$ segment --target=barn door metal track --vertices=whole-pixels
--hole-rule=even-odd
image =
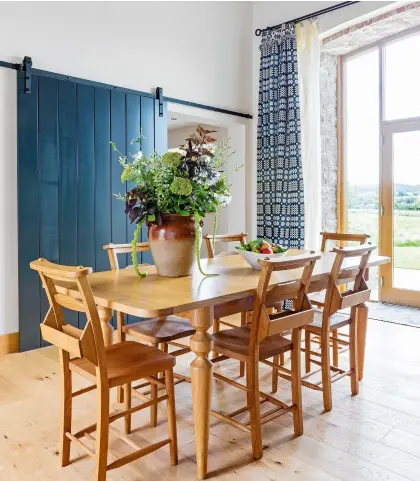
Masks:
[[[32,58],[25,56],[22,64],[11,63],[0,60],[0,67],[12,69],[18,71],[25,72],[25,94],[31,94],[31,89],[32,75],[36,75],[63,80],[71,81],[90,86],[114,90],[135,94],[156,99],[159,101],[159,116],[163,116],[163,103],[164,101],[188,106],[249,119],[252,119],[252,115],[246,113],[233,111],[225,109],[169,97],[163,96],[163,89],[160,87],[157,88],[155,94],[129,89],[89,80],[56,73],[32,68]]]

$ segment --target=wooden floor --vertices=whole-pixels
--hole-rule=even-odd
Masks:
[[[264,426],[263,437],[265,448],[263,460],[252,461],[250,441],[246,434],[212,420],[209,461],[210,477],[219,480],[293,480],[297,481],[364,480],[420,480],[420,329],[370,320],[365,375],[358,397],[351,398],[348,378],[333,384],[333,412],[323,414],[321,393],[303,388],[305,435],[294,439],[291,416],[286,415]],[[68,468],[60,468],[58,458],[58,427],[59,383],[57,354],[53,347],[0,357],[0,481],[7,481],[64,481],[91,480],[93,475],[93,461],[82,453],[77,446],[72,448],[73,462]],[[176,387],[180,464],[176,467],[170,467],[167,447],[125,467],[109,473],[107,480],[194,480],[196,472],[190,385],[183,383]],[[157,428],[148,427],[148,413],[142,411],[133,416],[133,426],[140,428],[131,435],[141,446],[167,436],[164,411],[160,410],[160,421]],[[218,408],[232,411],[244,405],[244,393],[216,382],[214,386],[213,404]],[[74,430],[95,421],[95,393],[91,392],[74,400]],[[118,455],[127,452],[126,444],[111,435],[111,449]],[[238,375],[237,362],[231,361],[220,369],[233,376]],[[280,381],[279,398],[290,399],[288,382]],[[270,373],[265,369],[262,375],[264,389],[269,389]],[[176,368],[187,373],[189,360],[185,356]],[[75,376],[74,390],[87,384]]]

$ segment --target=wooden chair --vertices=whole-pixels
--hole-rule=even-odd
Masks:
[[[330,411],[332,407],[331,383],[336,381],[346,376],[351,376],[351,390],[353,395],[357,395],[359,391],[358,381],[357,348],[357,307],[369,300],[370,292],[365,280],[365,273],[371,253],[376,247],[372,245],[361,245],[363,246],[333,248],[336,255],[329,278],[323,310],[316,309],[314,321],[305,327],[305,369],[306,373],[302,378],[302,384],[307,387],[323,391],[324,407],[326,411]],[[345,326],[349,326],[349,348],[350,368],[346,370],[340,368],[334,364],[330,364],[330,340],[339,341],[336,336],[338,329]],[[357,268],[342,268],[343,262],[350,257],[361,258]],[[318,336],[320,340],[320,352],[311,350],[311,336]],[[315,383],[307,381],[309,377],[320,371],[322,375],[322,381]],[[340,285],[349,283],[354,281],[353,288],[344,292],[340,292]],[[338,310],[350,308],[350,314],[339,313]],[[315,371],[311,371],[311,363],[320,367]]]
[[[239,242],[242,246],[246,244],[247,237],[247,233],[242,233],[238,234],[220,234],[214,236],[214,244],[218,243]],[[236,252],[223,252],[219,254],[215,254],[213,242],[213,235],[209,234],[210,235],[204,235],[203,238],[206,244],[208,258],[213,258],[217,256],[236,255]],[[215,317],[213,323],[213,332],[219,332],[221,325],[227,326],[233,328],[238,327],[233,324]],[[247,322],[247,312],[241,312],[241,316],[240,325],[245,326]],[[240,377],[244,376],[245,370],[245,363],[240,361]],[[214,358],[217,354],[214,350],[213,354]]]
[[[245,432],[251,434],[253,455],[256,460],[263,456],[261,425],[274,419],[287,412],[293,413],[295,435],[301,435],[303,431],[301,388],[300,376],[301,336],[302,328],[313,320],[314,313],[307,296],[308,289],[312,273],[316,260],[320,259],[320,255],[310,254],[309,255],[284,258],[280,260],[259,260],[262,269],[256,294],[253,299],[251,324],[221,331],[213,334],[214,345],[219,355],[213,362],[220,362],[230,357],[246,363],[246,386],[217,373],[213,374],[216,379],[237,387],[247,393],[247,405],[228,414],[212,410],[211,414],[218,419]],[[266,359],[291,351],[291,370],[286,372],[292,384],[292,404],[288,405],[259,390],[259,362],[263,361],[279,371],[287,371],[282,367]],[[270,279],[274,271],[284,271],[303,268],[301,280],[278,286],[269,286]],[[294,299],[294,310],[287,310],[269,315],[267,309],[278,302],[289,299]],[[250,410],[250,422],[246,424],[236,421],[235,416]],[[271,402],[275,408],[261,415],[260,410],[260,402]],[[240,300],[237,308],[250,310],[249,300]],[[226,306],[215,306],[215,314],[225,314]],[[284,337],[281,333],[292,330],[291,340]]]
[[[214,244],[218,243],[239,242],[241,246],[246,244],[247,233],[241,233],[239,234],[222,234],[214,236]],[[205,241],[208,254],[208,258],[213,258],[217,255],[233,255],[237,254],[235,251],[231,252],[224,252],[217,254],[215,254],[213,243],[213,235],[209,234],[203,236],[204,241]]]
[[[31,263],[30,267],[39,273],[49,301],[50,308],[41,327],[43,339],[59,348],[62,393],[61,410],[60,459],[63,467],[70,463],[70,442],[78,443],[85,452],[95,458],[95,481],[105,481],[107,471],[115,469],[140,458],[168,444],[170,449],[170,460],[172,465],[177,465],[177,441],[173,375],[174,357],[157,349],[134,342],[121,342],[105,348],[99,317],[87,276],[91,272],[91,268],[62,266],[40,259]],[[154,406],[167,399],[167,409],[169,434],[168,438],[145,447],[141,448],[125,435],[109,425],[118,419],[124,418],[126,435],[131,432],[131,415],[139,410]],[[72,434],[72,399],[97,388],[97,422]],[[167,394],[131,408],[131,383],[140,379],[145,379],[154,385],[166,388]],[[108,444],[109,430],[137,450],[127,455],[120,457],[108,464]],[[110,389],[117,386],[123,386],[126,394],[125,399],[124,410],[109,414]],[[87,321],[84,331],[64,322],[62,307],[86,314]],[[72,370],[94,383],[89,387],[72,392]],[[64,282],[72,286],[72,290],[78,292],[77,297],[57,293],[56,284]],[[84,437],[95,443],[96,449],[92,449],[80,439]],[[156,376],[161,371],[165,371],[165,381],[160,380]],[[96,438],[91,435],[96,430]]]
[[[367,243],[370,236],[369,234],[359,233],[343,233],[321,232],[322,239],[321,244],[321,251],[325,252],[329,241],[335,241],[341,244],[351,242],[357,242],[361,245]],[[333,354],[333,365],[338,367],[339,354],[348,351],[348,335],[338,331],[332,333],[332,341],[331,339]],[[325,303],[325,297],[326,291],[311,293],[309,296],[311,303],[316,306],[323,307]],[[315,338],[314,341],[319,344],[321,339]]]
[[[169,344],[178,348],[170,354],[174,356],[190,353],[190,348],[175,341],[190,336],[196,333],[194,329],[186,318],[175,316],[168,316],[164,318],[154,319],[149,319],[135,323],[125,324],[125,318],[123,313],[117,311],[117,334],[119,342],[124,341],[127,335],[131,336],[137,340],[145,342],[167,353]],[[132,253],[132,248],[131,244],[111,244],[113,243],[102,246],[108,253],[111,269],[114,270],[119,270],[118,258],[118,254]],[[140,393],[136,390],[146,387],[148,383],[133,387],[133,395],[144,400],[144,395],[151,394],[153,400],[157,395],[157,386],[152,384],[151,391]],[[144,252],[150,250],[149,244],[145,242],[143,243],[137,243],[137,252]],[[157,407],[151,409],[151,425],[157,426]],[[174,376],[177,380],[175,384],[185,381],[190,382],[190,378],[174,372]],[[124,393],[120,388],[118,394],[118,401],[123,403]]]

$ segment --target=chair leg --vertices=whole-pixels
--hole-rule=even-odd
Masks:
[[[308,373],[311,371],[311,359],[310,355],[311,345],[311,333],[307,330],[305,330],[305,372]]]
[[[332,394],[331,383],[330,360],[330,337],[329,331],[325,336],[323,332],[321,335],[321,358],[323,398],[324,404],[324,409],[329,412],[332,408]]]
[[[220,331],[220,319],[214,319],[213,322],[213,333],[216,333]],[[217,353],[214,349],[212,352],[212,358],[213,358],[217,357]]]
[[[153,428],[157,426],[157,404],[153,404],[150,409],[150,424]],[[157,390],[157,385],[153,383],[150,384],[151,392],[151,400],[156,400],[157,398],[158,388]]]
[[[107,380],[104,380],[97,385],[97,417],[96,445],[95,454],[95,474],[94,481],[106,481],[109,431],[109,388],[107,384]]]
[[[116,313],[117,321],[117,338],[118,342],[122,342],[126,340],[126,336],[122,329],[124,325],[125,321],[125,318],[123,313],[119,312]],[[118,386],[117,389],[117,402],[119,403],[123,403],[124,401],[124,390],[123,386]]]
[[[131,408],[131,399],[132,395],[131,388],[131,383],[129,383],[124,385],[123,390],[124,388],[124,410],[127,410]],[[129,414],[124,417],[124,422],[125,434],[130,434],[131,432],[131,414]]]
[[[164,352],[167,353],[169,352],[169,347],[168,343],[162,343],[158,345],[158,348]],[[159,373],[158,373],[157,377],[159,378],[157,379],[163,379],[165,374],[165,372],[163,371]],[[164,394],[164,393],[165,392],[161,393]]]
[[[280,366],[284,366],[285,362],[285,356],[283,352],[281,353],[280,354]]]
[[[359,395],[359,378],[358,359],[357,344],[358,346],[357,331],[357,312],[354,307],[351,314],[350,333],[350,342],[349,357],[351,373],[351,389],[352,395]]]
[[[175,399],[173,369],[165,371],[165,377],[166,391],[168,396],[167,403],[168,432],[170,442],[170,459],[171,465],[178,465],[178,456],[177,435],[176,422]]]
[[[66,432],[71,432],[72,418],[72,374],[69,368],[69,354],[61,349],[60,352],[61,378],[61,403],[60,444],[60,458],[62,468],[70,464],[70,448],[71,440],[66,436]]]
[[[158,407],[157,404],[155,404],[151,406],[150,411],[150,424],[153,428],[157,426],[157,411]],[[152,383],[150,383],[150,399],[152,400],[156,400],[158,396],[158,389],[156,384]],[[157,348],[158,348],[163,345],[159,345],[151,344],[152,345]],[[157,376],[159,378],[160,374],[159,372]]]
[[[250,410],[250,420],[251,436],[253,456],[255,460],[261,459],[263,455],[262,439],[260,410],[259,387],[259,375],[258,362],[254,361],[247,364],[247,379],[248,403]]]
[[[333,361],[333,366],[338,367],[339,361],[339,345],[337,340],[336,340],[338,337],[338,330],[333,330],[332,333],[332,337],[336,339],[332,339],[332,343]]]
[[[247,312],[242,312],[241,315],[241,327],[246,326],[247,322]],[[240,364],[240,377],[243,377],[245,374],[245,363],[241,361]]]
[[[275,393],[277,392],[278,388],[278,370],[277,368],[273,366],[272,369],[272,392]],[[278,366],[280,361],[280,355],[275,355],[277,356],[273,356],[273,364],[276,366]]]
[[[303,425],[302,402],[301,375],[301,329],[297,328],[293,329],[292,336],[293,348],[291,354],[291,374],[292,396],[292,401],[294,408],[293,413],[294,431],[297,436],[303,435]]]

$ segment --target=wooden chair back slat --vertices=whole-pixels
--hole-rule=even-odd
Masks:
[[[314,315],[314,311],[308,301],[306,308],[299,312],[291,312],[285,311],[278,314],[270,315],[270,322],[268,326],[267,336],[271,336],[282,333],[289,330],[302,327],[311,323],[313,319]]]
[[[333,266],[330,273],[325,299],[324,318],[328,318],[340,309],[357,306],[369,300],[371,292],[365,281],[365,274],[372,251],[376,249],[376,245],[366,244],[361,246],[334,248],[333,251],[336,255]],[[359,267],[343,268],[343,262],[349,258],[359,258]],[[353,288],[341,293],[339,287],[343,282],[347,283],[354,282]]]
[[[370,236],[369,234],[361,233],[344,233],[324,232],[320,232],[321,237],[322,235],[321,250],[324,253],[327,245],[327,242],[331,240],[335,241],[344,242],[358,242],[361,244],[367,243]]]
[[[50,343],[65,351],[69,352],[72,356],[77,357],[82,357],[82,350],[80,341],[65,333],[47,325],[41,323],[41,330],[42,336],[45,341]]]
[[[118,244],[108,243],[110,244],[103,245],[103,249],[107,251],[110,263],[111,270],[119,270],[118,254],[131,254],[132,250],[132,246],[131,243],[127,244]],[[138,253],[143,252],[150,251],[150,245],[146,242],[136,243],[136,252]]]
[[[85,307],[81,301],[75,298],[72,298],[66,295],[58,293],[54,295],[55,301],[61,306],[69,309],[74,311],[81,312],[85,313],[86,311]]]
[[[283,258],[279,260],[268,259],[258,261],[262,268],[255,298],[252,314],[250,344],[250,350],[249,354],[251,358],[257,358],[258,346],[261,341],[268,336],[281,333],[291,328],[294,329],[310,323],[313,318],[314,312],[308,299],[307,294],[312,273],[316,262],[322,256],[314,254],[309,254],[290,258]],[[269,285],[272,273],[276,271],[292,270],[293,269],[303,269],[301,276],[300,281],[287,284],[284,287],[288,288],[287,295],[287,299],[293,299],[294,310],[285,311],[278,316],[277,315],[272,318],[267,314],[267,297],[270,303],[274,303],[284,299],[284,292],[275,300],[275,292],[282,292],[274,286],[269,290]],[[267,296],[270,291],[271,296]]]
[[[44,259],[40,259],[30,263],[30,267],[38,272],[50,303],[50,308],[41,326],[41,333],[45,340],[76,357],[82,357],[91,362],[101,370],[106,370],[105,351],[104,341],[100,324],[99,315],[87,277],[92,270],[81,266],[77,267],[57,265]],[[79,312],[85,312],[87,321],[84,331],[64,322],[62,307]],[[73,285],[78,292],[75,297],[74,291],[70,294],[57,293],[57,288],[64,280],[67,285]]]
[[[242,246],[246,244],[247,234],[245,233],[238,234],[220,234],[214,236],[214,243],[226,242],[239,242]],[[204,242],[205,240],[208,256],[208,258],[214,258],[215,256],[214,248],[213,243],[213,235],[209,234],[203,236]]]

